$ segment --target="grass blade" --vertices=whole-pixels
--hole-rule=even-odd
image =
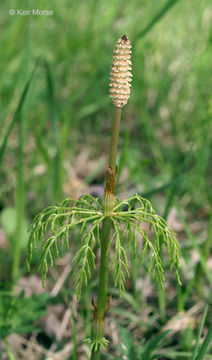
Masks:
[[[162,192],[163,192],[168,189],[171,188],[176,185],[180,186],[183,179],[179,177],[179,178],[176,179],[164,184],[164,185],[154,188],[142,193],[137,193],[143,197],[148,198],[149,198],[155,194]]]
[[[197,355],[196,360],[203,360],[203,359],[205,356],[205,354],[209,345],[210,345],[212,338],[212,325],[209,329],[204,341],[200,349],[198,356]]]
[[[204,311],[201,322],[199,328],[196,341],[193,351],[192,355],[191,360],[195,360],[196,356],[198,351],[199,343],[203,329],[205,322],[208,310],[208,305],[206,305]]]
[[[143,358],[147,360],[151,360],[151,357],[152,353],[156,351],[159,344],[166,336],[170,331],[171,330],[167,330],[162,333],[160,333],[157,335],[153,337],[149,340],[144,349],[143,356]]]
[[[24,177],[23,171],[24,163],[24,126],[22,117],[19,112],[19,118],[18,122],[19,126],[18,133],[19,140],[18,155],[17,180],[15,193],[16,200],[15,198],[16,208],[16,230],[13,249],[12,277],[12,282],[14,287],[18,275],[21,252],[21,248],[23,228],[24,209],[25,205],[25,200],[24,181],[23,177]]]
[[[19,126],[18,131],[19,144],[18,151],[18,161],[17,180],[15,196],[16,196],[15,202],[16,204],[16,233],[14,241],[13,252],[12,275],[12,286],[14,287],[19,271],[19,266],[21,254],[21,250],[23,229],[24,210],[25,206],[24,181],[24,175],[23,171],[24,163],[24,124],[21,112],[29,89],[30,84],[35,72],[35,70],[38,64],[38,60],[37,60],[34,67],[29,79],[25,87],[16,111],[12,122],[10,125],[9,130],[7,134],[6,140],[3,145],[5,150],[8,137],[14,125],[17,121]]]
[[[179,357],[179,360],[186,359],[190,360],[191,358],[191,353],[189,352],[184,352],[171,350],[169,351],[160,351],[160,353],[164,354],[165,358],[168,359],[178,359]],[[207,359],[212,360],[212,355],[208,354],[205,354],[204,357],[205,360]]]
[[[31,74],[29,78],[28,82],[27,82],[20,99],[18,106],[16,110],[13,118],[9,126],[6,134],[4,138],[3,143],[0,149],[0,164],[1,164],[7,144],[8,139],[11,132],[16,122],[18,122],[20,115],[22,109],[28,92],[30,85],[36,69],[40,60],[38,57]]]
[[[46,81],[48,100],[49,109],[50,117],[52,128],[52,139],[55,146],[55,155],[52,162],[52,173],[50,177],[54,183],[52,184],[53,190],[52,188],[53,201],[56,202],[60,199],[62,192],[62,182],[63,170],[61,153],[60,149],[59,128],[59,123],[56,108],[54,92],[54,84],[49,63],[45,62],[46,77]]]
[[[150,21],[146,26],[146,27],[139,32],[133,42],[133,43],[135,42],[147,34],[162,17],[163,19],[163,16],[180,0],[168,0],[168,1],[161,9]]]

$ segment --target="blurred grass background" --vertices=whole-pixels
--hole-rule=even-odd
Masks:
[[[45,206],[56,202],[65,196],[77,196],[86,191],[98,195],[102,195],[111,127],[112,106],[108,94],[108,81],[114,45],[118,38],[126,32],[133,45],[133,72],[132,95],[123,115],[119,152],[119,184],[117,190],[121,198],[137,192],[151,199],[155,208],[168,219],[177,232],[182,248],[184,286],[176,291],[178,311],[188,309],[192,304],[209,298],[211,283],[210,247],[212,234],[212,217],[211,213],[212,197],[211,187],[212,133],[212,83],[211,79],[212,67],[212,8],[209,0],[162,0],[100,1],[92,0],[82,1],[28,0],[1,0],[0,9],[0,159],[0,208],[1,234],[0,265],[2,285],[11,279],[15,280],[26,273],[25,262],[27,236],[26,229],[33,216]],[[54,16],[9,16],[8,11],[12,8],[30,9],[34,8],[54,10]],[[160,294],[159,301],[161,320],[167,318],[164,295]],[[138,267],[134,263],[135,284],[139,273]]]

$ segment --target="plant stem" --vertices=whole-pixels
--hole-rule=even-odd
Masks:
[[[107,249],[110,235],[111,220],[109,218],[105,218],[103,221],[102,226],[102,236],[101,253],[100,266],[99,281],[98,296],[97,307],[100,320],[103,316],[104,312],[106,308],[107,299],[108,287],[108,267],[109,257],[107,253]]]
[[[206,262],[207,262],[208,258],[209,258],[211,245],[212,241],[212,211],[209,220],[208,230],[207,237],[203,245],[203,256]],[[204,269],[200,262],[197,266],[196,273],[196,279],[198,279],[198,282],[196,282],[196,286],[199,293],[201,295],[203,294],[203,290],[204,280]]]
[[[120,127],[121,112],[122,108],[118,107],[115,107],[114,110],[114,118],[113,122],[112,135],[110,147],[109,158],[109,166],[111,166],[115,172],[116,162],[117,152],[119,135]]]
[[[108,282],[108,268],[109,256],[107,253],[107,249],[110,233],[110,227],[111,221],[109,218],[105,218],[102,223],[102,232],[101,251],[100,268],[99,277],[98,298],[97,305],[98,317],[99,325],[104,331],[104,314],[107,304]],[[96,352],[94,348],[91,355],[91,360],[99,360],[100,358],[100,348],[99,346]]]
[[[24,124],[22,115],[20,115],[19,120],[19,139],[18,162],[18,168],[16,192],[16,235],[14,241],[13,252],[12,275],[12,286],[13,290],[19,275],[19,267],[21,255],[22,238],[23,230],[24,208],[25,202],[23,170],[24,146]]]
[[[15,358],[12,352],[9,342],[7,338],[4,339],[6,340],[4,340],[8,356],[10,360],[15,360]]]
[[[100,358],[100,349],[99,349],[96,351],[93,350],[91,356],[90,360],[99,360]]]
[[[104,327],[105,315],[109,308],[107,297],[108,293],[108,272],[109,254],[107,253],[108,245],[110,239],[111,221],[109,216],[104,219],[102,223],[101,246],[101,254],[99,276],[98,294],[97,307],[94,311],[94,331],[96,331],[95,337],[104,335]],[[103,211],[105,211],[104,201],[107,205],[105,206],[113,207],[113,200],[114,196],[113,191],[115,187],[116,183],[116,161],[118,145],[120,126],[121,112],[121,108],[115,107],[114,110],[114,115],[112,131],[112,135],[109,154],[109,165],[112,169],[109,177],[110,178],[106,177],[106,183],[104,195],[103,200]],[[93,348],[90,360],[100,360],[100,345],[97,349]],[[111,180],[112,182],[112,188],[111,185]]]

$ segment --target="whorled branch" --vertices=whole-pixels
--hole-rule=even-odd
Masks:
[[[113,211],[109,214],[103,214],[101,209],[102,205],[99,199],[94,198],[89,195],[85,195],[78,200],[70,199],[66,199],[55,206],[51,206],[45,209],[35,217],[30,229],[30,235],[28,245],[28,254],[27,263],[30,267],[31,258],[36,247],[36,241],[40,240],[42,248],[39,267],[42,275],[43,286],[44,285],[49,265],[53,265],[54,258],[60,256],[59,247],[63,245],[68,249],[71,232],[78,226],[82,240],[80,247],[75,256],[73,269],[76,293],[79,297],[83,283],[87,284],[87,281],[96,265],[96,261],[94,249],[96,244],[99,246],[101,226],[103,219],[110,218],[112,223],[113,232],[110,238],[107,250],[109,254],[110,246],[114,246],[113,269],[114,284],[119,287],[120,294],[124,291],[125,277],[130,276],[127,257],[127,251],[129,246],[133,247],[134,255],[137,256],[137,242],[142,238],[142,247],[141,262],[148,263],[148,270],[162,287],[163,286],[164,276],[164,271],[161,256],[161,248],[164,244],[170,258],[170,265],[175,267],[178,280],[180,282],[178,273],[180,253],[179,246],[174,231],[167,224],[164,219],[155,213],[149,201],[137,195],[127,200],[120,202],[117,198]],[[154,234],[148,235],[144,223],[149,224],[149,229]],[[147,256],[147,252],[151,252],[151,257]]]
[[[65,245],[66,248],[69,248],[70,235],[76,227],[79,227],[82,235],[82,245],[75,257],[76,263],[75,268],[79,270],[81,277],[79,278],[75,274],[76,291],[79,295],[83,280],[85,281],[91,274],[89,262],[91,261],[94,267],[95,263],[95,255],[93,251],[95,240],[99,241],[99,224],[103,218],[100,208],[99,200],[94,198],[90,195],[82,196],[79,200],[69,199],[65,199],[56,206],[51,206],[45,209],[36,216],[30,228],[30,233],[28,245],[28,251],[27,264],[29,268],[33,253],[36,249],[36,242],[40,240],[42,249],[39,265],[39,270],[41,271],[43,287],[44,286],[49,265],[53,266],[54,258],[59,258],[60,254],[59,247]],[[91,230],[88,228],[93,221],[93,226]],[[94,221],[99,220],[98,227]]]
[[[137,256],[137,242],[142,238],[142,245],[141,264],[148,261],[147,251],[151,251],[151,255],[148,266],[148,270],[159,284],[163,288],[164,273],[160,250],[164,244],[170,259],[170,268],[175,267],[175,272],[179,283],[180,283],[179,272],[180,251],[175,232],[169,227],[164,219],[155,213],[149,201],[137,195],[136,195],[129,199],[121,202],[117,201],[112,217],[114,229],[116,248],[118,248],[114,256],[114,273],[115,283],[119,284],[120,295],[123,289],[124,291],[125,274],[129,277],[128,265],[126,255],[124,241],[131,245],[134,251],[134,256]],[[148,235],[146,229],[144,227],[144,223],[149,224],[149,231],[154,232],[151,236]]]

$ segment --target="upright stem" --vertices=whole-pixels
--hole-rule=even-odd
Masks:
[[[108,272],[109,254],[107,253],[109,240],[110,240],[111,221],[109,216],[104,219],[102,223],[101,246],[101,252],[100,267],[99,276],[98,295],[97,306],[94,311],[93,335],[95,339],[103,337],[104,333],[105,321],[105,316],[109,308],[107,297],[108,293]],[[116,183],[116,161],[118,145],[120,126],[121,112],[121,108],[115,107],[114,111],[114,115],[112,131],[112,135],[109,154],[109,168],[107,172],[106,179],[106,184],[103,199],[103,212],[109,215],[113,209],[114,203],[114,190]],[[100,360],[100,345],[97,349],[93,348],[90,360]]]
[[[18,161],[17,179],[16,190],[16,200],[15,198],[16,206],[16,232],[14,240],[13,252],[12,275],[12,290],[14,290],[15,285],[18,278],[19,273],[19,269],[21,254],[21,246],[23,230],[24,206],[25,199],[24,198],[24,183],[23,168],[24,152],[23,154],[24,148],[24,122],[22,116],[23,115],[19,115],[19,138]]]
[[[120,107],[115,107],[114,110],[114,116],[111,141],[110,147],[109,158],[109,166],[111,166],[115,172],[116,165],[116,161],[118,144],[118,143],[120,127],[121,114],[122,108]]]
[[[203,245],[203,253],[204,261],[207,261],[210,255],[210,252],[212,240],[212,212],[211,212],[209,220],[208,230],[206,239]],[[197,266],[196,273],[196,279],[198,279],[198,281],[196,284],[198,292],[202,295],[203,291],[204,272],[204,270],[200,262]]]
[[[97,307],[98,311],[99,319],[102,319],[104,312],[106,308],[107,301],[108,285],[108,267],[109,257],[107,253],[107,248],[110,236],[111,221],[108,217],[103,220],[102,227],[102,231],[101,252],[100,266],[99,279],[98,296]]]
[[[93,335],[96,337],[98,336],[103,336],[104,332],[105,311],[106,311],[107,304],[108,282],[108,267],[109,257],[107,254],[107,247],[109,239],[110,231],[110,223],[112,221],[108,218],[103,219],[102,228],[101,251],[100,267],[99,278],[98,296],[97,307],[96,312],[96,316],[94,316],[94,330],[98,333]],[[98,346],[97,350],[93,349],[90,360],[100,360],[100,346]]]
[[[93,349],[92,351],[90,360],[99,360],[100,358],[100,350],[99,347],[97,351],[96,351]]]
[[[4,340],[6,347],[7,353],[10,360],[15,360],[15,358],[11,349],[9,342],[7,338],[4,339]]]

